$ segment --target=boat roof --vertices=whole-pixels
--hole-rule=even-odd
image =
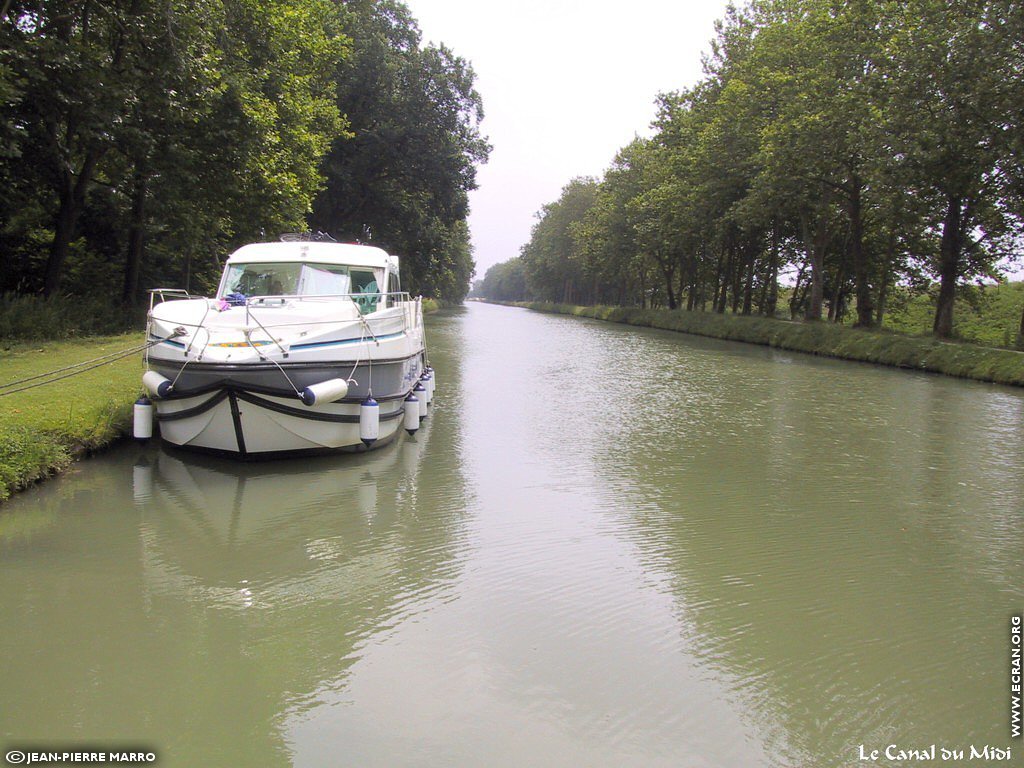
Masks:
[[[398,258],[375,246],[317,241],[299,241],[297,242],[270,242],[245,245],[231,254],[227,260],[228,264],[236,263],[310,261],[320,263],[398,269]]]

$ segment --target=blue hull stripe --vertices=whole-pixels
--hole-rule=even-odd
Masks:
[[[364,342],[372,342],[374,337],[367,337],[359,339],[351,339],[323,342],[318,342],[302,344],[292,344],[289,350],[319,348],[324,347],[363,343]],[[400,337],[405,335],[405,331],[395,333],[376,336],[376,340],[381,340]]]
[[[373,337],[366,337],[359,339],[355,338],[324,342],[317,342],[302,344],[293,344],[290,348],[291,350],[320,348],[334,346],[339,346],[373,341]],[[405,333],[403,332],[377,336],[376,339],[381,340],[400,337]],[[165,340],[162,342],[181,349],[186,349],[186,344],[170,340]]]

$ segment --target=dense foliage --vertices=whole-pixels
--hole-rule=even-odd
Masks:
[[[107,307],[135,307],[145,289],[163,284],[207,292],[215,282],[224,256],[237,245],[311,227],[351,240],[370,241],[404,257],[405,287],[458,302],[464,296],[473,268],[466,224],[468,191],[475,187],[474,165],[486,160],[489,148],[478,132],[482,111],[471,67],[445,47],[421,47],[417,23],[398,0],[4,0],[0,30],[0,294],[107,297]]]
[[[557,202],[545,206],[520,256],[489,271],[476,292],[497,299],[534,299],[581,304],[615,304],[799,317],[853,322],[862,327],[881,325],[895,287],[923,290],[935,284],[932,328],[941,338],[954,335],[954,304],[965,283],[998,276],[996,264],[1005,257],[1018,258],[1024,210],[1024,4],[1012,0],[755,0],[720,20],[701,82],[686,91],[661,95],[654,135],[623,147],[601,180],[573,180]]]
[[[406,278],[426,294],[457,302],[464,299],[473,270],[467,225],[468,191],[475,188],[475,165],[486,161],[490,148],[478,131],[483,111],[470,66],[444,46],[420,48],[418,30],[403,4],[389,0],[353,0],[351,34],[355,42],[352,55],[338,65],[338,100],[355,136],[335,141],[325,163],[326,188],[316,200],[311,221],[314,229],[329,231],[345,239],[378,241],[410,261]]]

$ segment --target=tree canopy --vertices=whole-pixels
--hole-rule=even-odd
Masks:
[[[203,292],[213,286],[226,253],[245,242],[275,238],[279,232],[321,229],[341,239],[370,241],[404,257],[405,286],[457,302],[465,295],[473,269],[466,219],[476,164],[485,162],[490,148],[479,132],[482,109],[471,66],[444,46],[421,47],[419,30],[405,5],[393,0],[6,0],[0,26],[0,222],[0,291],[35,294],[107,295],[133,307],[144,288],[172,284]]]
[[[337,100],[349,121],[354,137],[335,140],[324,162],[326,186],[315,202],[311,218],[312,226],[354,240],[379,242],[408,259],[407,281],[418,290],[458,302],[465,297],[473,270],[466,219],[469,213],[468,192],[476,188],[475,165],[486,161],[490,148],[478,129],[483,116],[481,97],[475,90],[472,66],[445,46],[420,47],[420,34],[405,5],[391,0],[350,2],[353,55],[337,64]]]

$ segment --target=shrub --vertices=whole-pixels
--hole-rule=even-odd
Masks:
[[[102,295],[87,297],[54,296],[46,298],[40,296],[5,293],[0,296],[0,339],[5,340],[31,341],[52,340],[119,333],[132,328],[140,328],[145,318],[141,311],[131,313]]]

